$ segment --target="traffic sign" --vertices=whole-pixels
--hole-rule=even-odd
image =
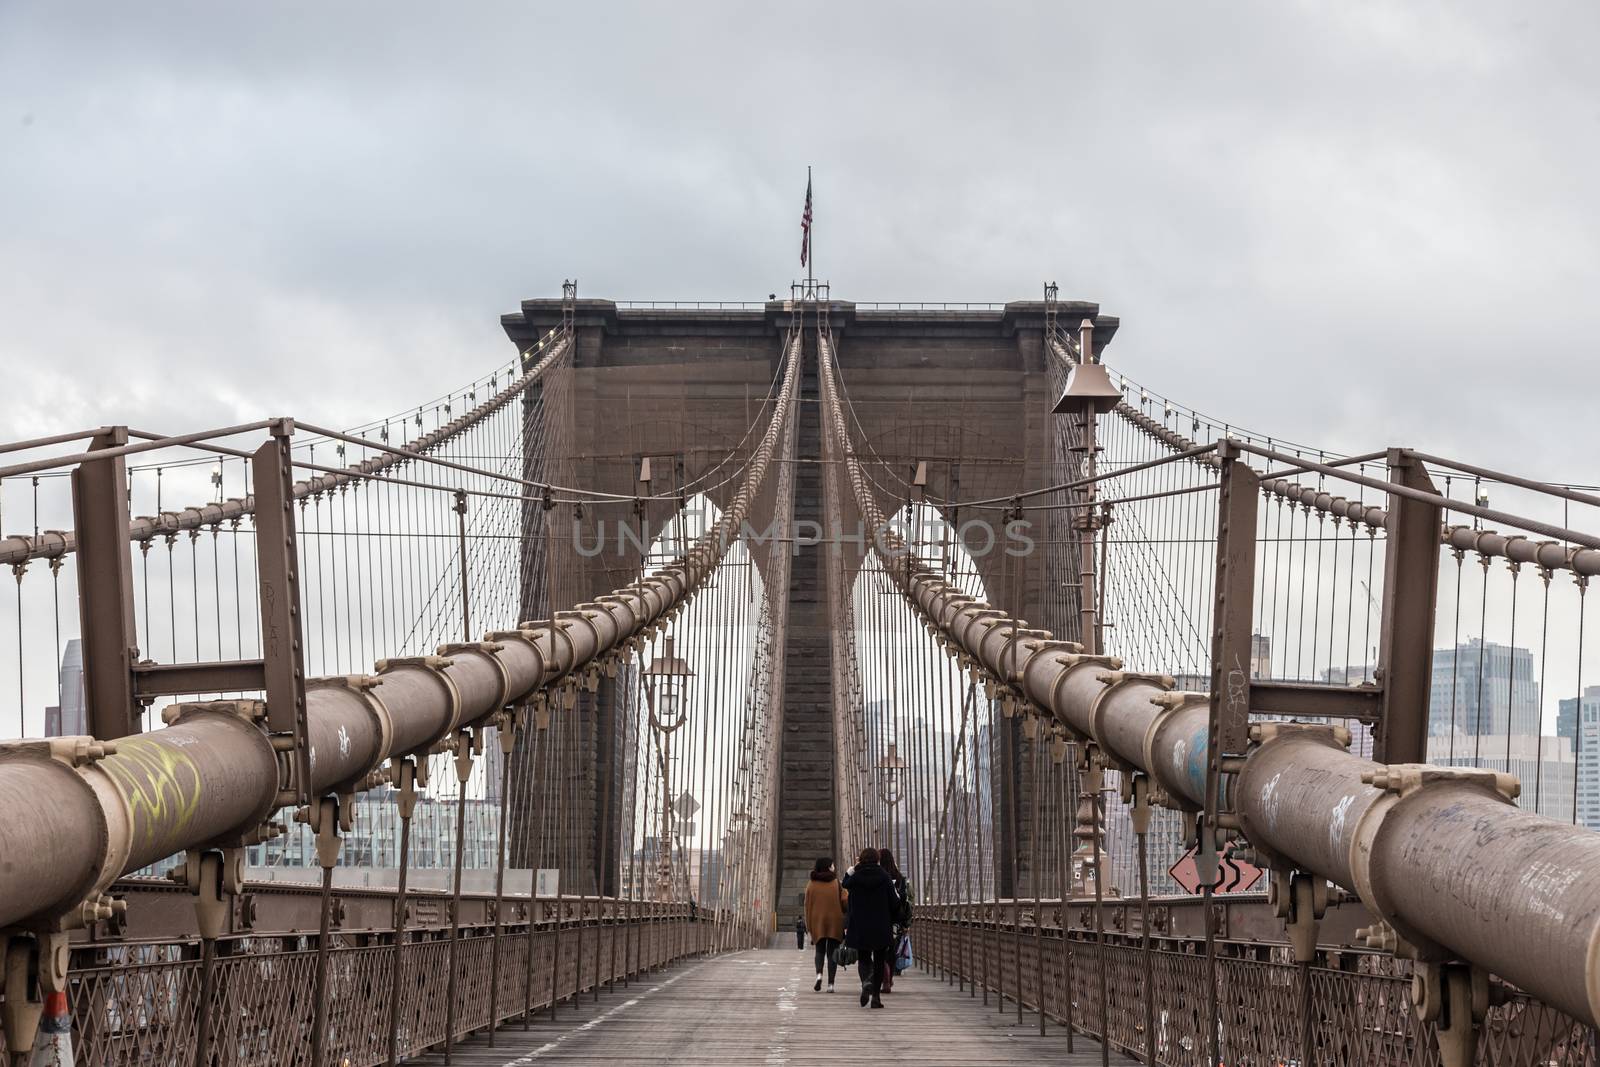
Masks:
[[[676,801],[675,809],[679,817],[685,820],[693,818],[701,806],[686,789]]]
[[[1252,889],[1261,879],[1265,873],[1263,869],[1225,853],[1219,859],[1218,883],[1213,890],[1215,894],[1243,893]],[[1167,872],[1188,894],[1195,895],[1201,894],[1203,887],[1197,864],[1198,846],[1188,850]]]

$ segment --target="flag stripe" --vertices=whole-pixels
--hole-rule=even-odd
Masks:
[[[812,208],[812,190],[809,175],[801,224],[802,232],[802,240],[800,254],[800,266],[805,266],[808,260],[810,240],[810,233],[813,215]]]

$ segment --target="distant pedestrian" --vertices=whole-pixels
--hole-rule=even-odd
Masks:
[[[879,864],[877,850],[869,847],[862,850],[855,866],[847,871],[842,883],[849,894],[849,907],[844,944],[859,952],[858,972],[863,983],[859,1004],[877,1009],[884,1007],[880,997],[880,969],[892,959],[894,940],[894,918],[897,899],[892,879]]]
[[[813,990],[821,992],[825,968],[828,992],[833,993],[837,966],[834,953],[844,937],[847,896],[837,879],[834,862],[830,856],[817,859],[810,875],[805,894],[804,926],[809,929],[815,948],[816,977]]]
[[[797,949],[802,950],[805,948],[805,940],[807,929],[805,915],[801,914],[797,916],[795,923],[795,932],[797,940]]]

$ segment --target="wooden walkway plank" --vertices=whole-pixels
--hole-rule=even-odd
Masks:
[[[576,1006],[563,1005],[554,1021],[546,1011],[525,1032],[517,1022],[500,1032],[493,1050],[480,1035],[454,1049],[452,1067],[535,1067],[583,1064],[629,1067],[637,1065],[759,1065],[763,1067],[831,1067],[867,1056],[874,1062],[915,1064],[921,1067],[1008,1067],[1037,1064],[1098,1067],[1099,1045],[1079,1035],[1069,1056],[1064,1032],[1052,1022],[1045,1037],[1037,1035],[1037,1017],[1028,1012],[1019,1026],[1014,1005],[1004,1014],[931,975],[913,970],[898,979],[883,1011],[860,1007],[854,969],[839,974],[836,993],[813,992],[812,950],[762,949],[692,960],[601,994],[598,1003],[586,994]],[[437,1053],[412,1062],[439,1067],[444,1059]],[[1114,1054],[1113,1063],[1132,1062]]]

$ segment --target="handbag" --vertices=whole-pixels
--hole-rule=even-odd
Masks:
[[[857,963],[860,955],[856,949],[841,944],[834,952],[834,963],[840,967],[848,967]]]
[[[906,935],[901,940],[893,964],[896,974],[902,973],[907,969],[913,966],[914,962],[910,936]]]

